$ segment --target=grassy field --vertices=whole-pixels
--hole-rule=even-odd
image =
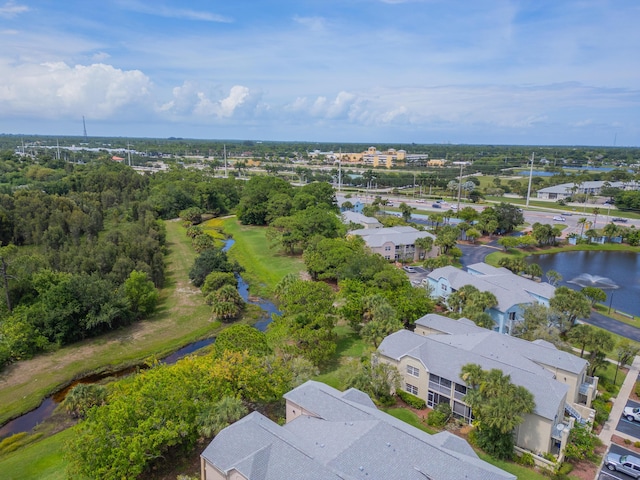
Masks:
[[[283,277],[290,273],[298,274],[305,268],[301,257],[293,257],[285,254],[274,248],[270,247],[266,235],[266,227],[247,226],[241,225],[234,216],[224,219],[213,219],[204,223],[206,228],[223,228],[224,232],[236,240],[234,244],[229,251],[229,257],[236,260],[244,267],[243,278],[249,283],[251,294],[266,297],[272,296],[274,288]]]
[[[74,435],[74,430],[71,428],[39,441],[10,454],[0,458],[0,476],[7,480],[66,480],[66,462],[63,456],[63,445]]]
[[[179,222],[166,222],[169,254],[167,258],[167,275],[166,286],[161,292],[161,301],[157,312],[152,318],[93,339],[87,340],[10,366],[3,373],[3,382],[0,391],[0,424],[39,405],[42,399],[74,379],[92,372],[117,370],[125,366],[138,364],[150,357],[160,358],[195,340],[212,335],[220,325],[211,321],[210,310],[197,290],[188,283],[188,272],[196,255]]]

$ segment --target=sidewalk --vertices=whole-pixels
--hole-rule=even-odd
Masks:
[[[608,446],[611,444],[611,438],[614,433],[623,438],[629,438],[624,433],[616,432],[616,427],[622,415],[624,409],[640,372],[640,356],[636,356],[629,370],[617,397],[614,402],[612,410],[606,423],[598,436],[603,443]],[[635,437],[632,441],[636,441]]]

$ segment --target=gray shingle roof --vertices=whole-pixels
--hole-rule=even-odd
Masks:
[[[348,223],[350,222],[358,224],[364,225],[383,226],[376,218],[366,216],[360,213],[351,211],[346,211],[341,213],[341,216],[344,222]]]
[[[535,300],[532,294],[548,299],[554,295],[555,287],[547,283],[533,281],[512,273],[505,269],[498,269],[485,264],[476,264],[466,267],[481,272],[492,272],[479,275],[469,273],[452,266],[441,267],[433,270],[427,277],[437,282],[441,278],[445,278],[453,289],[457,290],[466,285],[471,285],[482,291],[488,291],[495,295],[498,302],[497,309],[504,312],[515,305],[530,304]]]
[[[354,234],[363,238],[368,246],[374,248],[383,246],[386,243],[392,243],[395,245],[410,245],[415,243],[416,239],[420,238],[429,237],[435,239],[435,236],[427,232],[421,231],[409,226],[392,227],[373,229],[355,230],[348,233]]]
[[[471,363],[479,364],[485,369],[499,369],[510,376],[513,382],[524,387],[534,395],[537,414],[545,418],[554,419],[561,405],[564,405],[569,387],[565,384],[556,380],[553,372],[543,366],[556,368],[579,374],[586,365],[586,361],[577,356],[557,349],[549,343],[531,342],[470,325],[466,319],[462,326],[456,325],[459,321],[432,314],[419,319],[416,323],[434,328],[447,333],[424,336],[404,330],[399,331],[384,339],[378,350],[383,355],[398,360],[406,356],[421,362],[429,372],[443,377],[460,384],[466,384],[459,376],[462,366]]]
[[[463,478],[478,480],[516,479],[514,476],[479,459],[467,443],[447,432],[432,436],[380,411],[369,401],[363,401],[362,393],[352,389],[343,393],[319,382],[307,382],[284,396],[316,416],[300,416],[281,427],[257,413],[253,413],[222,431],[201,454],[209,463],[226,472],[234,467],[251,480],[288,480],[345,479],[424,480],[425,475],[434,480],[456,480]]]

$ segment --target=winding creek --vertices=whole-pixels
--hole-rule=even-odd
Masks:
[[[80,383],[86,384],[99,382],[107,378],[118,378],[137,372],[142,367],[138,365],[129,367],[118,371],[98,374],[91,374],[73,381],[72,383],[43,400],[39,407],[8,422],[0,428],[0,440],[18,433],[31,431],[34,427],[51,416],[58,404],[62,402],[71,388]],[[272,314],[281,314],[276,305],[267,300],[249,297],[249,286],[241,276],[237,275],[239,293],[245,302],[259,306],[263,311],[263,317],[255,323],[254,327],[261,331],[265,331],[272,318]],[[215,337],[210,337],[189,344],[161,359],[162,363],[170,365],[175,363],[182,358],[194,352],[211,344],[215,341]],[[226,251],[236,242],[232,239],[228,239],[222,249]]]

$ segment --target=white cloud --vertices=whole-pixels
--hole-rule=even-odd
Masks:
[[[310,17],[294,16],[293,19],[295,22],[305,27],[310,30],[315,32],[324,31],[326,27],[327,23],[326,19],[323,17],[314,16],[316,17]]]
[[[62,62],[38,64],[29,64],[7,69],[3,64],[0,69],[3,74],[0,78],[0,110],[6,113],[20,116],[31,115],[48,118],[75,116],[85,114],[94,118],[106,118],[117,117],[119,112],[135,104],[145,104],[149,99],[152,83],[143,73],[137,70],[124,71],[105,64],[82,65],[70,66]]]
[[[172,92],[173,98],[164,104],[157,110],[180,116],[194,115],[200,117],[208,117],[218,119],[229,119],[233,117],[249,117],[257,111],[260,94],[252,91],[247,86],[236,85],[231,88],[225,97],[214,99],[195,83],[186,81],[182,86],[173,88]]]
[[[140,13],[169,18],[211,22],[228,23],[232,22],[231,18],[205,11],[200,11],[188,9],[178,9],[164,6],[154,2],[151,6],[137,1],[129,1],[123,2],[119,2],[121,7],[130,10]]]
[[[22,13],[29,11],[29,7],[22,5],[17,4],[13,1],[8,1],[2,6],[0,6],[0,17],[8,18],[12,18]]]

